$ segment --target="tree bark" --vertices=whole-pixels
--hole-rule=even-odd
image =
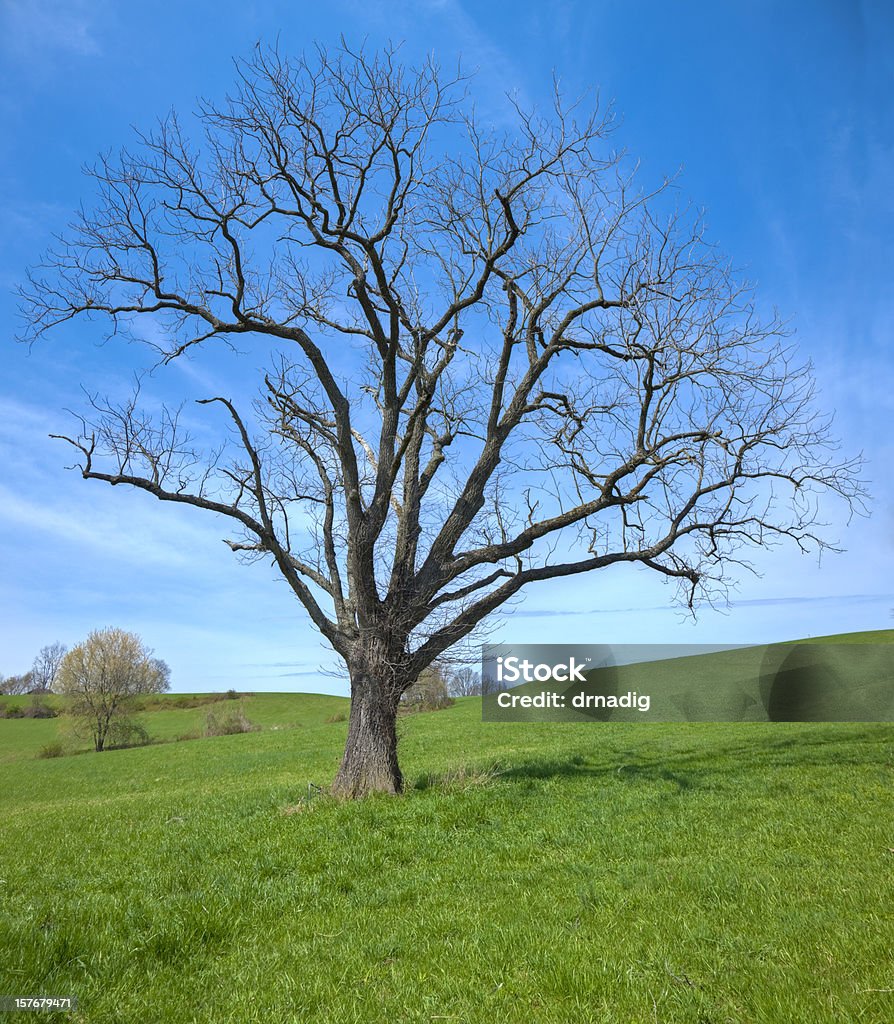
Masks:
[[[108,722],[97,721],[93,730],[94,734],[95,748],[95,752],[103,752],[105,747],[105,742],[108,731]]]
[[[104,712],[98,714],[93,712],[94,721],[92,727],[95,748],[95,752],[103,752],[105,748],[105,743],[108,736],[111,715]]]
[[[384,685],[367,673],[353,675],[348,734],[343,758],[332,788],[333,794],[348,798],[357,798],[376,793],[400,794],[403,788],[403,778],[398,763],[396,722],[399,693],[395,696],[390,686]]]

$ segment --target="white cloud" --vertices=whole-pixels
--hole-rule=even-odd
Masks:
[[[227,528],[203,529],[184,521],[184,515],[174,516],[169,509],[161,510],[151,505],[141,508],[140,502],[122,499],[119,494],[114,504],[98,493],[99,485],[85,483],[83,497],[76,496],[73,488],[62,486],[42,496],[22,497],[6,486],[0,485],[0,522],[16,528],[19,542],[40,535],[44,544],[51,535],[54,541],[137,566],[153,565],[184,569],[195,565],[198,553],[219,543]],[[87,488],[92,492],[88,501]]]

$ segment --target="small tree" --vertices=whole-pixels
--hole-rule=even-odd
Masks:
[[[482,691],[480,674],[470,666],[464,665],[453,669],[448,673],[447,682],[448,693],[452,697],[461,697],[480,696]]]
[[[71,713],[83,721],[91,732],[96,752],[104,749],[113,725],[125,717],[138,696],[168,691],[170,684],[170,670],[164,662],[155,658],[137,635],[114,627],[92,632],[85,641],[71,650],[62,661],[57,677],[57,690],[71,699]]]
[[[447,672],[441,664],[436,662],[423,670],[415,682],[402,694],[402,703],[409,710],[436,710],[447,706],[453,702],[448,693]]]
[[[28,693],[34,687],[33,677],[31,671],[23,674],[7,677],[0,684],[0,691],[5,695],[14,696]]]
[[[48,692],[53,689],[58,672],[68,648],[62,643],[56,642],[41,649],[34,661],[31,672],[33,679],[33,688],[42,692]]]

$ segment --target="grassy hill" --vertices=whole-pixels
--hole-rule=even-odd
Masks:
[[[476,699],[401,720],[401,754],[410,789],[406,797],[344,804],[319,794],[334,774],[345,735],[345,699],[313,695],[269,694],[245,697],[245,710],[262,731],[45,760],[34,756],[65,720],[0,720],[0,995],[77,995],[81,1008],[64,1019],[92,1024],[141,1021],[249,1024],[256,1022],[538,1022],[678,1024],[880,1024],[894,1020],[894,924],[892,918],[894,727],[886,724],[686,723],[488,724]],[[178,694],[143,714],[151,734],[173,738],[199,729],[209,706],[177,707]]]
[[[223,694],[178,694],[147,698],[134,718],[145,726],[153,742],[168,743],[181,739],[196,740],[202,735],[209,712],[222,716],[236,708],[242,708],[248,718],[262,729],[282,730],[320,725],[328,718],[347,713],[349,705],[345,698],[322,695],[279,693],[247,695],[231,703]],[[73,735],[69,721],[61,716],[54,719],[0,719],[0,764],[36,757],[42,749],[55,741],[61,741],[66,754],[92,752],[90,739]],[[25,708],[32,698],[27,696],[0,698],[0,706]],[[61,711],[63,701],[51,695],[41,699],[51,707]]]
[[[485,697],[485,718],[497,722],[577,721],[581,713],[572,706],[572,696],[649,694],[649,709],[621,708],[597,712],[596,717],[614,721],[659,722],[706,722],[783,720],[806,721],[894,721],[894,631],[887,630],[806,639],[783,644],[758,645],[718,652],[597,668],[585,672],[586,684],[526,683],[513,687],[510,693],[529,698],[546,690],[566,697],[565,708],[499,708],[497,693]]]

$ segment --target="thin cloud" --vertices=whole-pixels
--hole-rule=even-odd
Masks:
[[[854,594],[848,595],[831,594],[816,596],[789,596],[785,597],[733,600],[729,601],[730,607],[767,607],[771,606],[834,603],[850,605],[864,603],[888,602],[894,600],[894,594]],[[512,613],[518,617],[538,618],[559,616],[584,615],[639,614],[656,611],[679,611],[679,605],[662,605],[608,608],[566,609],[521,609]]]
[[[305,670],[307,671],[302,671],[286,673],[279,673],[278,678],[308,677],[318,677],[327,673],[322,672],[321,670]],[[340,677],[341,678],[347,679],[347,673]]]
[[[829,595],[754,599],[735,601],[731,601],[730,604],[737,607],[759,607],[781,605],[822,603],[858,604],[892,600],[893,594],[861,594],[847,595],[831,594]]]
[[[353,15],[386,29],[391,38],[405,38],[415,50],[425,45],[425,40],[438,39],[438,45],[431,48],[437,57],[443,57],[443,69],[447,77],[455,68],[455,57],[460,56],[463,73],[475,72],[476,86],[474,90],[479,110],[487,121],[508,126],[517,124],[515,117],[503,95],[511,88],[526,107],[530,105],[530,99],[524,91],[525,69],[508,47],[497,42],[484,27],[473,4],[468,9],[458,0],[426,0],[394,3],[390,0],[350,0],[347,6]]]
[[[18,53],[53,50],[61,50],[83,57],[100,55],[101,47],[94,33],[94,23],[98,21],[102,5],[91,0],[6,0],[2,9],[2,23],[7,49]]]
[[[44,502],[21,497],[7,487],[0,486],[0,522],[16,527],[22,537],[38,534],[45,543],[48,534],[64,543],[137,565],[151,564],[179,569],[194,568],[197,562],[196,553],[208,539],[220,539],[216,535],[180,521],[176,525],[176,541],[170,515],[162,517],[155,514],[155,510],[138,510],[132,506],[125,511],[109,511],[96,504],[74,503],[71,495],[57,496]]]

